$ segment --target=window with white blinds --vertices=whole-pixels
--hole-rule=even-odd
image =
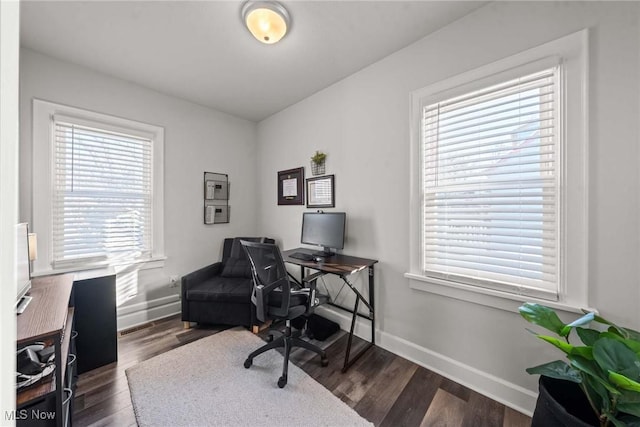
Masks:
[[[80,121],[61,116],[53,116],[53,175],[52,214],[52,259],[54,268],[72,264],[92,263],[98,261],[120,262],[150,258],[152,254],[153,192],[153,140],[125,130],[114,130],[110,126],[89,126]]]
[[[423,275],[428,277],[548,299],[557,299],[559,270],[558,187],[559,165],[558,156],[558,133],[559,67],[553,67],[421,106],[422,185]]]

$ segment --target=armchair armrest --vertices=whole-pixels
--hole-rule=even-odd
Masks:
[[[185,292],[193,286],[197,284],[207,280],[215,276],[220,274],[223,266],[221,262],[217,262],[212,264],[190,273],[182,277],[182,292],[184,297]]]
[[[187,299],[187,291],[194,286],[221,273],[223,264],[220,261],[212,264],[195,271],[183,276],[181,282],[181,304],[182,320],[188,322],[191,318],[189,301]]]

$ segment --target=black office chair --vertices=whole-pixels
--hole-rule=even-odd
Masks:
[[[301,334],[300,329],[292,333],[291,320],[299,317],[308,315],[312,311],[315,282],[310,282],[310,288],[304,287],[296,290],[295,282],[290,281],[279,249],[275,244],[241,241],[251,263],[251,269],[254,283],[252,301],[256,308],[256,318],[263,322],[271,319],[274,323],[285,320],[285,328],[282,336],[269,342],[250,354],[244,363],[244,368],[250,368],[255,357],[273,348],[284,347],[284,361],[282,374],[277,383],[281,389],[286,385],[290,352],[293,346],[298,346],[313,351],[321,356],[321,366],[328,366],[328,360],[324,351],[320,348],[300,338]]]

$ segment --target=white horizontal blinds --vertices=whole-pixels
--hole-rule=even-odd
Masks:
[[[53,264],[78,263],[102,259],[121,260],[151,256],[152,196],[152,141],[146,138],[84,125],[54,117],[54,180],[53,203]]]
[[[552,68],[423,107],[423,118],[424,264],[425,275],[442,279],[544,298],[556,299],[558,274],[557,173],[557,68]]]

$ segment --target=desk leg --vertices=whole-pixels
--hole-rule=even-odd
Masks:
[[[369,277],[369,302],[370,308],[371,330],[371,343],[375,346],[375,311],[374,288],[374,267],[370,266],[368,269]]]
[[[357,315],[359,302],[359,297],[356,298],[352,319],[345,355],[344,363],[343,367],[342,372],[346,372],[346,371],[353,361],[350,362],[349,359],[352,342]]]
[[[54,339],[54,349],[55,353],[54,362],[56,366],[54,375],[55,379],[56,389],[55,393],[56,397],[56,425],[59,427],[63,427],[66,417],[64,410],[64,403],[65,397],[64,386],[65,388],[64,380],[66,373],[63,376],[63,367],[66,363],[66,361],[62,360],[62,337],[59,333]]]
[[[344,363],[342,370],[344,374],[352,364],[370,348],[375,345],[375,326],[374,291],[374,269],[372,265],[368,270],[369,276],[369,301],[367,302],[361,294],[343,278],[343,279],[352,289],[356,295],[356,299],[353,311],[351,324],[346,351]],[[350,360],[349,360],[356,319],[358,314],[358,308],[360,300],[369,308],[369,319],[371,322],[371,338],[370,342],[366,344],[364,348],[359,352]]]

